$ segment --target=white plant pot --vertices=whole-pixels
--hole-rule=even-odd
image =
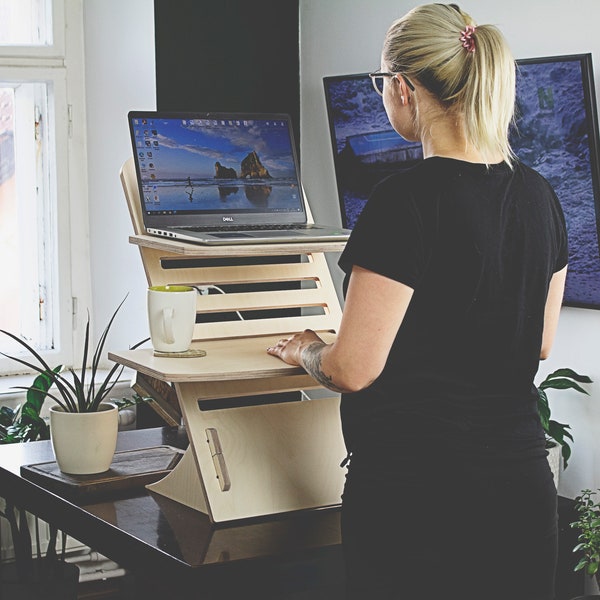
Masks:
[[[64,473],[77,475],[102,473],[108,470],[112,461],[116,448],[118,428],[118,410],[115,405],[106,403],[100,405],[98,412],[82,413],[74,413],[66,412],[59,406],[50,407],[50,425],[51,439],[55,457],[59,468]]]

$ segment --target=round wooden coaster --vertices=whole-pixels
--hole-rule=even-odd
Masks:
[[[152,354],[156,357],[183,358],[194,358],[206,356],[206,351],[199,349],[191,349],[181,352],[162,352],[154,350]]]

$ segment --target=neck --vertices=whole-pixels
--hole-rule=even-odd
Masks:
[[[492,160],[485,160],[481,153],[470,145],[466,143],[463,145],[458,145],[454,143],[447,144],[438,141],[430,144],[423,143],[423,154],[424,158],[429,158],[433,156],[439,156],[443,158],[453,158],[457,160],[462,160],[466,162],[479,163],[490,163],[492,164],[502,162],[502,156],[499,154],[490,158]]]
[[[476,163],[495,163],[502,162],[503,158],[500,153],[491,157],[486,161],[480,152],[467,141],[462,117],[442,108],[428,97],[426,102],[420,104],[421,111],[428,123],[424,128],[421,141],[425,158],[436,156],[456,159]]]
[[[480,163],[486,162],[480,152],[467,142],[463,131],[461,127],[454,123],[446,124],[438,122],[430,128],[429,134],[423,136],[422,142],[424,158],[437,156],[462,160],[467,162]],[[502,158],[499,156],[490,162],[501,162]]]

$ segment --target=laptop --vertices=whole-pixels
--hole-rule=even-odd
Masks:
[[[309,223],[300,181],[290,117],[284,114],[169,113],[141,111],[131,111],[128,117],[145,228],[149,234],[208,245],[346,240],[351,231],[335,226]]]

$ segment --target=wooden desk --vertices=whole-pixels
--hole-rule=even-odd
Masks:
[[[238,599],[242,597],[281,600],[285,598],[341,598],[342,574],[340,543],[339,513],[337,509],[318,510],[220,527],[212,526],[207,515],[141,488],[98,503],[77,505],[22,478],[20,474],[20,466],[53,460],[50,442],[31,443],[0,446],[0,496],[5,497],[117,562],[135,575],[137,598],[159,598]],[[117,450],[137,449],[165,444],[185,448],[188,442],[182,428],[162,428],[146,430],[120,432]]]

